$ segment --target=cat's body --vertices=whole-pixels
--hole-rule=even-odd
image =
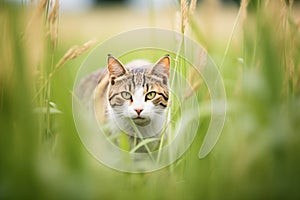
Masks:
[[[146,61],[138,60],[122,65],[120,61],[109,55],[107,68],[94,72],[80,82],[76,93],[82,101],[89,105],[89,109],[94,109],[97,120],[100,125],[110,123],[112,133],[121,131],[131,137],[137,138],[160,137],[166,124],[167,116],[166,110],[169,100],[169,88],[168,84],[170,61],[168,56],[163,56],[157,63],[152,64]]]

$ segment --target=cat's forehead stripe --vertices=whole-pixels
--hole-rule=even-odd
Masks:
[[[134,77],[133,80],[134,81],[136,85],[141,86],[142,86],[142,85],[144,81],[143,82],[143,77],[144,77],[142,72],[136,72],[138,73],[134,73],[133,76]]]
[[[168,84],[164,82],[162,77],[156,76],[157,75],[147,74],[148,70],[144,68],[140,69],[133,69],[128,72],[130,73],[125,76],[123,76],[115,78],[115,82],[120,82],[118,83],[122,85],[125,84],[132,84],[132,89],[138,86],[140,86],[144,87],[146,83],[151,83],[149,84],[155,83],[159,83],[163,85],[164,85]]]
[[[136,86],[135,82],[134,78],[135,79],[134,75],[132,75],[132,83],[134,88]]]
[[[143,75],[143,80],[142,87],[146,86],[145,85],[146,80],[145,73]]]

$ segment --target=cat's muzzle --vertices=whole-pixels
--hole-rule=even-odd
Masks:
[[[148,118],[146,118],[138,116],[139,117],[133,118],[132,119],[133,121],[136,125],[141,126],[145,126],[149,124],[151,120]]]

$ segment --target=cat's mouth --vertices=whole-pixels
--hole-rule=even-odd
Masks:
[[[138,116],[139,117],[133,118],[132,117],[133,122],[137,125],[141,126],[145,126],[149,124],[150,123],[150,119],[148,118],[146,118]]]

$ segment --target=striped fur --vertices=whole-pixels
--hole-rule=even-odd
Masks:
[[[167,107],[169,97],[169,93],[167,81],[167,76],[163,77],[159,77],[155,75],[148,73],[149,69],[146,67],[142,67],[138,68],[135,68],[128,71],[128,74],[118,78],[113,78],[114,84],[110,84],[110,87],[108,93],[108,97],[109,103],[111,107],[122,106],[126,100],[120,96],[121,91],[127,91],[133,94],[138,87],[142,87],[144,95],[151,91],[155,91],[157,94],[155,98],[150,101],[156,106],[160,106]]]
[[[137,129],[139,130],[143,137],[151,137],[159,135],[161,132],[165,123],[166,117],[166,110],[169,100],[169,88],[168,84],[170,61],[168,56],[162,57],[157,63],[153,64],[143,61],[136,61],[123,66],[120,61],[110,55],[108,58],[108,71],[109,81],[107,93],[107,103],[108,117],[117,124],[117,127],[126,133],[131,136],[138,136],[135,130],[132,126],[132,122],[135,124]],[[124,91],[129,98],[128,99],[123,97]],[[151,95],[151,98],[147,98]]]
[[[112,123],[112,133],[121,131],[127,134],[131,137],[141,138],[154,137],[159,137],[161,134],[167,119],[166,112],[169,102],[169,88],[168,84],[169,76],[170,60],[169,56],[165,56],[160,59],[154,64],[141,60],[136,60],[124,65],[117,59],[109,55],[106,69],[96,71],[83,79],[77,88],[76,94],[81,100],[85,102],[95,115],[100,126],[104,123]]]

